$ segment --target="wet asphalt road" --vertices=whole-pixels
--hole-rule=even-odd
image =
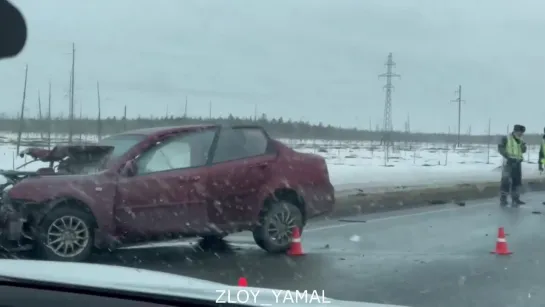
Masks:
[[[354,217],[350,218],[353,222],[332,220],[310,223],[305,230],[302,241],[306,256],[294,258],[281,255],[269,255],[255,246],[250,234],[239,234],[228,237],[231,249],[204,251],[187,242],[174,246],[124,250],[97,257],[96,262],[145,268],[233,284],[242,276],[247,278],[250,286],[270,287],[279,289],[324,290],[326,296],[339,299],[416,306],[480,306],[541,306],[545,299],[545,207],[541,203],[545,198],[545,193],[527,193],[524,198],[529,203],[521,208],[500,208],[496,199],[468,203],[465,207],[449,205]],[[491,255],[499,226],[505,227],[509,247],[515,253],[510,256]],[[533,213],[543,211],[542,215]]]

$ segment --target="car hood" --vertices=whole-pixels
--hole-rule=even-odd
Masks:
[[[16,278],[36,281],[58,283],[99,288],[121,290],[184,297],[214,301],[218,299],[222,291],[237,291],[243,288],[185,276],[140,269],[119,266],[95,264],[26,260],[15,260],[5,259],[0,261],[0,277]],[[328,298],[332,306],[349,307],[353,306],[368,307],[408,307],[404,306],[335,300]],[[256,300],[260,304],[275,304],[277,300],[271,289],[248,287],[247,290],[260,290]],[[314,304],[306,302],[300,302],[301,306],[313,306]],[[285,303],[294,306],[300,305],[287,302]],[[314,305],[323,305],[321,300]],[[295,291],[292,295],[295,299]],[[321,290],[317,291],[321,295]]]

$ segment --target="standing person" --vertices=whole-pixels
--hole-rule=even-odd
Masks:
[[[544,133],[542,137],[542,142],[540,146],[540,148],[538,160],[538,165],[540,173],[542,173],[544,169],[545,161],[545,127],[544,129]],[[543,205],[545,205],[545,202],[542,202]]]
[[[544,129],[544,133],[542,137],[543,139],[541,144],[539,153],[538,162],[539,171],[542,172],[543,172],[545,163],[545,127]]]
[[[523,160],[523,155],[526,151],[526,145],[522,137],[525,132],[525,127],[521,125],[515,125],[512,133],[502,138],[498,146],[498,150],[504,159],[502,167],[502,174],[500,188],[501,192],[500,201],[500,206],[507,206],[507,196],[511,194],[512,204],[515,208],[526,203],[520,200],[519,190],[522,184],[522,176],[521,163]]]

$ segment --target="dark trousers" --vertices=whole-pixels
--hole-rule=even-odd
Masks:
[[[521,162],[516,162],[512,163],[508,162],[503,165],[501,183],[500,187],[502,199],[505,199],[510,193],[513,200],[517,200],[519,198],[520,188],[522,184],[522,179]]]

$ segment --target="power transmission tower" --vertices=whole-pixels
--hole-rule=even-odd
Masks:
[[[393,68],[396,67],[396,63],[392,60],[392,53],[389,53],[387,61],[385,65],[387,69],[386,73],[380,74],[379,78],[386,77],[386,85],[384,86],[385,92],[384,118],[383,121],[383,141],[388,148],[391,144],[392,146],[391,133],[393,131],[392,118],[392,105],[391,94],[394,87],[392,84],[392,78],[399,77],[401,76],[393,72]]]
[[[460,141],[461,133],[461,108],[462,102],[465,102],[465,100],[462,100],[462,87],[463,86],[459,85],[458,90],[454,93],[458,94],[458,98],[454,100],[451,100],[451,102],[457,102],[458,104],[458,122],[457,141],[457,147],[460,147],[461,145],[461,139]]]

